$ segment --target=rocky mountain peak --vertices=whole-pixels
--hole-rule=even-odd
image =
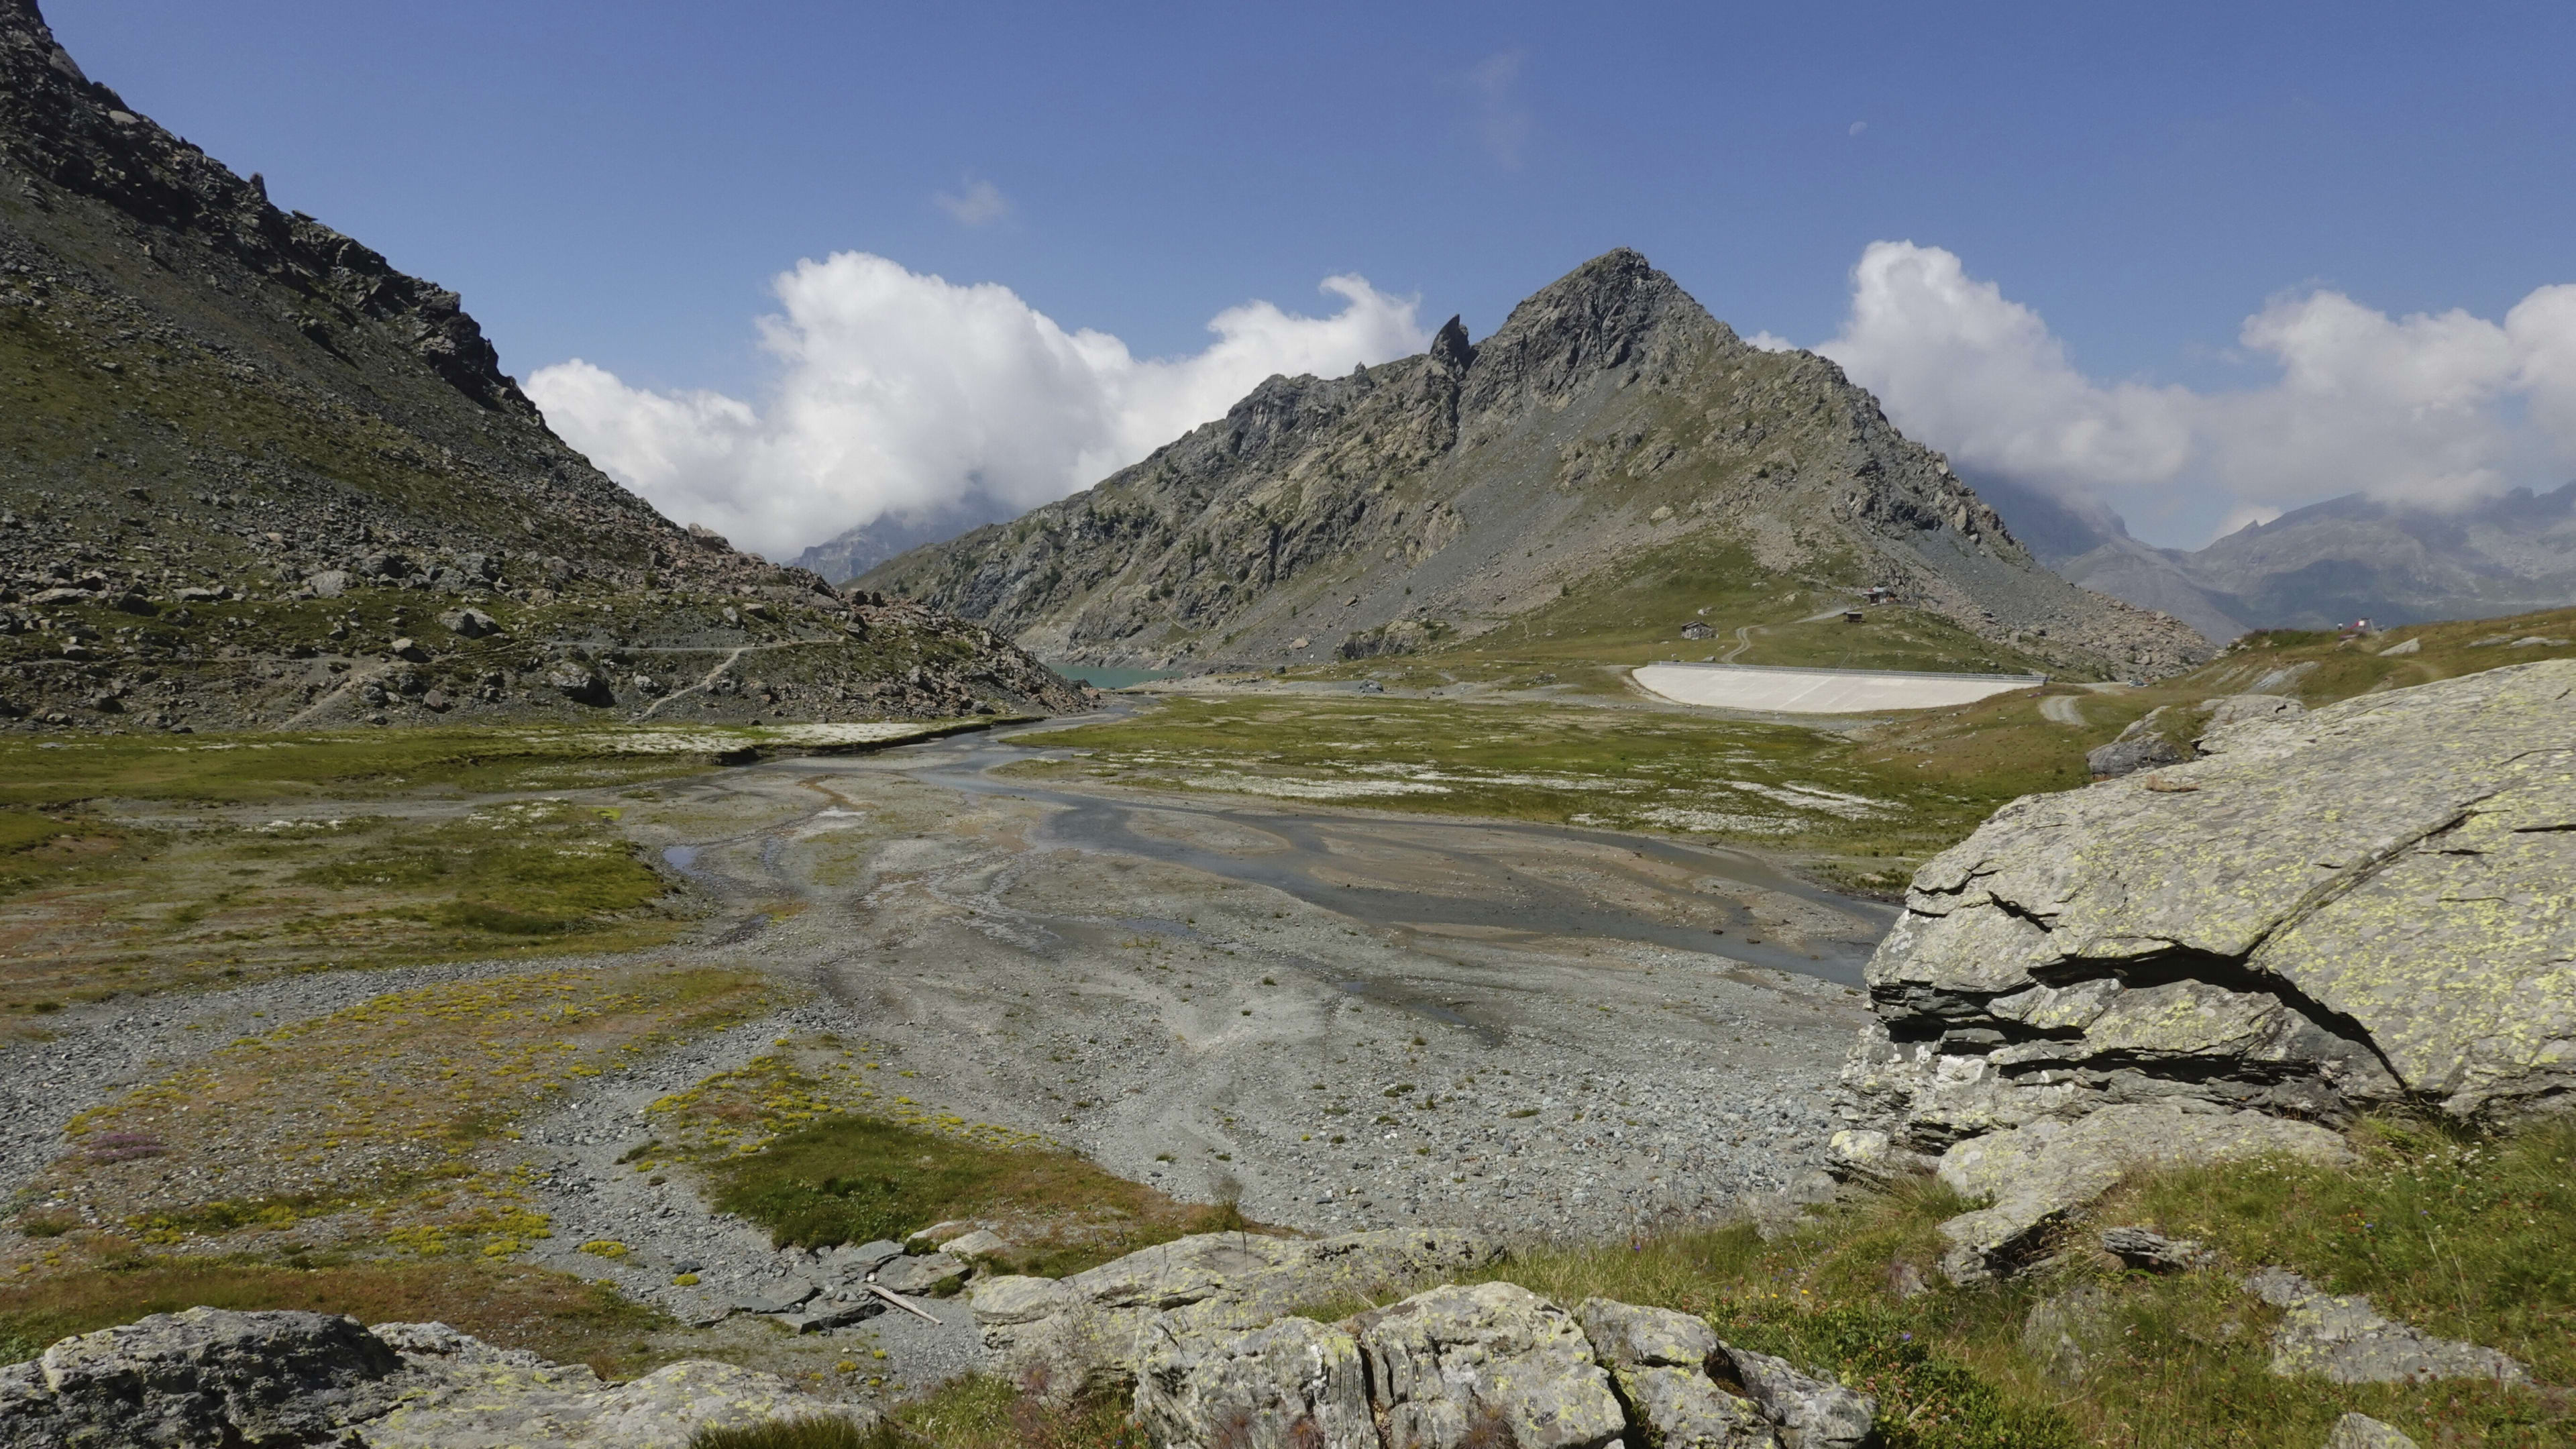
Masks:
[[[1473,365],[1478,350],[1470,341],[1460,316],[1454,314],[1441,328],[1433,339],[1428,352],[1434,366],[1455,376],[1464,376]]]
[[[1530,405],[1559,402],[1599,376],[1652,359],[1666,363],[1697,346],[1733,335],[1674,282],[1634,250],[1619,248],[1588,261],[1516,306],[1503,325],[1474,349],[1475,364],[1460,402],[1461,417],[1491,420],[1517,414]]]

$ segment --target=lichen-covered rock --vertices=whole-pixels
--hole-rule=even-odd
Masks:
[[[2576,661],[2549,661],[2356,698],[2306,714],[2268,713],[2214,729],[2199,742],[2209,757],[2142,775],[2016,801],[1915,875],[1904,914],[1867,968],[1879,1024],[1864,1035],[1844,1078],[1900,1146],[1921,1150],[2102,1105],[2182,1099],[2334,1122],[2375,1104],[2417,1100],[2467,1120],[2506,1120],[2576,1102],[2576,707]]]
[[[2037,1301],[2025,1317],[2020,1339],[2022,1349],[2048,1377],[2066,1385],[2079,1384],[2086,1378],[2108,1319],[2107,1295],[2098,1285],[2085,1284]]]
[[[1747,1396],[1777,1426],[1782,1449],[1856,1449],[1870,1440],[1876,1401],[1851,1388],[1804,1374],[1782,1359],[1730,1346],[1725,1349]]]
[[[2199,1240],[2170,1238],[2147,1228],[2135,1226],[2118,1226],[2104,1230],[2098,1238],[2102,1248],[2129,1268],[2158,1273],[2182,1272],[2205,1266],[2214,1260],[2215,1254]]]
[[[1989,1206],[1945,1221],[1939,1228],[1949,1246],[1941,1261],[1942,1272],[1956,1283],[1978,1282],[2011,1270],[2041,1232],[2071,1209],[2103,1193],[2132,1168],[2246,1160],[2275,1154],[2322,1162],[2349,1161],[2352,1153],[2337,1134],[2322,1127],[2246,1111],[2229,1112],[2158,1105],[2105,1107],[2073,1122],[2050,1120],[1954,1144],[1943,1156],[1938,1177],[1961,1196],[1989,1199]]]
[[[246,1449],[323,1442],[336,1426],[377,1414],[392,1405],[401,1357],[353,1318],[305,1312],[247,1312],[194,1308],[59,1340],[0,1384],[0,1429],[9,1445],[93,1447],[239,1445]]]
[[[1626,1417],[1583,1333],[1563,1308],[1512,1283],[1487,1283],[1472,1287],[1442,1286],[1355,1317],[1350,1325],[1368,1364],[1371,1404],[1381,1427],[1385,1449],[1453,1449],[1479,1442],[1512,1444],[1521,1449],[1602,1449],[1621,1437]]]
[[[196,1308],[59,1341],[35,1362],[0,1371],[0,1444],[48,1449],[267,1448],[329,1444],[354,1449],[503,1449],[524,1444],[608,1449],[683,1449],[699,1430],[805,1417],[842,1417],[863,1428],[875,1421],[868,1409],[822,1403],[773,1375],[708,1361],[676,1364],[630,1383],[610,1386],[586,1367],[553,1365],[523,1351],[499,1349],[441,1324],[384,1324],[374,1330],[337,1315]]]
[[[1016,1382],[1053,1398],[1122,1387],[1134,1376],[1143,1346],[1141,1336],[1157,1314],[1187,1308],[1198,1327],[1250,1330],[1302,1304],[1336,1296],[1376,1294],[1492,1261],[1501,1251],[1490,1239],[1442,1230],[1381,1230],[1308,1240],[1233,1233],[1197,1235],[1156,1246],[1058,1281],[1001,1275],[973,1283],[969,1302],[997,1367]]]
[[[1674,1310],[1635,1306],[1592,1297],[1578,1307],[1576,1316],[1635,1426],[1643,1431],[1645,1442],[1661,1449],[1777,1449],[1778,1437],[1756,1403],[1720,1387],[1709,1372],[1712,1361],[1732,1366],[1722,1343],[1703,1320]]]
[[[1177,1314],[1159,1314],[1144,1336],[1134,1405],[1136,1416],[1156,1444],[1168,1449],[1380,1449],[1369,1405],[1366,1375],[1358,1346],[1350,1333],[1300,1317],[1282,1318],[1249,1333],[1195,1328]]]
[[[2365,1296],[2327,1294],[2287,1268],[2261,1269],[2245,1280],[2246,1290],[2285,1313],[2274,1335],[2270,1372],[2282,1376],[2319,1376],[2338,1383],[2410,1383],[2438,1379],[2487,1379],[2510,1384],[2528,1378],[2521,1364],[2498,1350],[2438,1337],[2380,1315]]]
[[[2346,1413],[2336,1421],[2321,1449],[2418,1449],[2417,1442],[2389,1424],[2359,1413]],[[2409,640],[2406,647],[2411,649],[2416,641]]]

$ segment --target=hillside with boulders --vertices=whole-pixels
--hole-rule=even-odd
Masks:
[[[982,629],[776,567],[664,518],[554,436],[455,293],[400,271],[367,245],[268,201],[262,177],[241,177],[83,74],[29,0],[0,0],[0,715],[27,725],[203,727],[637,715],[686,690],[686,717],[749,719],[786,702],[802,716],[911,715],[1072,707],[1079,693]]]

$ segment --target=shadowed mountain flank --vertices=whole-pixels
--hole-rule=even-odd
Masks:
[[[1615,586],[1649,561],[1724,547],[1738,571],[1836,592],[1874,586],[2040,662],[2075,670],[2168,671],[2205,655],[2206,643],[2181,623],[2073,587],[2045,570],[1941,457],[1901,436],[1872,397],[1821,356],[1754,349],[1632,250],[1595,258],[1522,303],[1480,343],[1454,318],[1425,353],[1331,379],[1272,377],[1227,413],[1081,494],[883,564],[861,579],[987,623],[1041,654],[1103,664],[1272,663],[1479,637],[1572,594]]]

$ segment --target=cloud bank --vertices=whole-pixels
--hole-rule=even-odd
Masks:
[[[1224,411],[1273,373],[1332,375],[1427,348],[1415,300],[1381,294],[1358,275],[1329,276],[1320,287],[1342,303],[1329,317],[1297,316],[1263,300],[1226,309],[1207,324],[1216,340],[1189,357],[1140,360],[1116,337],[1086,328],[1069,332],[1001,285],[957,285],[854,251],[802,263],[773,282],[782,311],[759,320],[761,343],[779,369],[772,389],[758,404],[710,391],[650,392],[578,358],[537,370],[526,387],[555,429],[602,468],[674,518],[715,528],[737,544],[779,560],[884,513],[917,514],[975,496],[1021,511],[1081,489]]]
[[[1854,271],[1850,312],[1839,336],[1816,348],[1877,394],[1901,429],[1967,465],[2075,496],[2103,496],[2153,531],[2199,527],[2172,542],[2199,544],[2212,523],[2228,528],[2347,491],[2434,508],[2488,497],[2514,486],[2555,487],[2576,470],[2576,284],[2538,288],[2495,322],[2458,310],[2393,318],[2328,288],[2277,299],[2244,320],[2236,339],[2245,356],[2273,374],[2263,385],[2223,393],[2089,378],[2037,313],[1968,274],[1959,257],[1940,248],[1884,240],[1868,246]]]

